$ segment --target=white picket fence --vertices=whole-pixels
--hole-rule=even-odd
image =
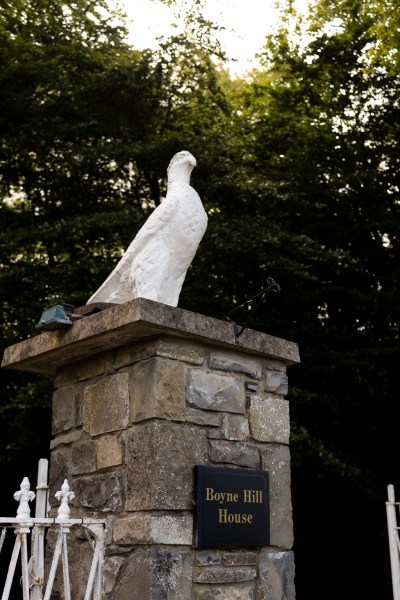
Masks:
[[[15,518],[0,517],[0,554],[2,549],[7,532],[11,530],[15,535],[15,541],[2,594],[1,600],[9,600],[19,558],[20,560],[22,577],[21,576],[22,600],[49,600],[52,592],[57,573],[61,573],[65,600],[71,600],[71,584],[68,557],[68,540],[71,528],[79,526],[84,528],[91,543],[93,553],[84,593],[84,600],[101,600],[103,596],[103,572],[105,533],[105,520],[81,518],[75,519],[70,517],[70,509],[69,502],[75,497],[66,479],[61,488],[55,495],[60,504],[56,518],[48,517],[48,488],[47,483],[48,461],[42,458],[39,462],[35,517],[31,518],[29,504],[35,497],[35,493],[30,490],[30,482],[25,476],[18,491],[13,495],[19,504]],[[56,541],[50,567],[45,578],[45,543],[46,535],[50,528],[56,532]],[[28,547],[30,539],[30,557]]]

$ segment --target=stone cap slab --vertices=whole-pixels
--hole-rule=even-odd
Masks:
[[[239,337],[235,337],[234,324],[142,298],[138,298],[126,303],[115,305],[75,321],[69,328],[55,331],[46,331],[7,348],[4,353],[2,363],[3,368],[30,372],[47,376],[55,375],[60,367],[64,366],[96,354],[142,340],[167,335],[201,341],[220,347],[233,348],[247,353],[260,355],[281,360],[288,365],[300,362],[298,344],[246,328]]]

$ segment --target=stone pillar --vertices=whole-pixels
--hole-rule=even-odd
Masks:
[[[105,591],[107,600],[294,600],[293,526],[290,487],[289,418],[287,366],[299,362],[297,344],[247,329],[236,339],[232,324],[143,299],[137,299],[80,319],[67,330],[46,332],[7,349],[3,359],[3,367],[28,371],[54,377],[53,416],[53,439],[51,443],[50,486],[55,491],[66,477],[75,493],[73,516],[107,517],[107,535]],[[194,489],[194,465],[234,467],[270,471],[270,548],[196,549],[193,545]]]

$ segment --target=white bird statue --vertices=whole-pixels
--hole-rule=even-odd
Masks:
[[[177,306],[180,293],[187,270],[193,259],[207,226],[207,215],[198,194],[190,185],[190,175],[197,163],[193,155],[187,151],[181,151],[172,158],[167,171],[168,181],[166,198],[162,202],[152,213],[137,234],[112,272],[96,292],[88,299],[87,304],[98,302],[111,303],[123,303],[138,297],[142,297],[173,306]]]

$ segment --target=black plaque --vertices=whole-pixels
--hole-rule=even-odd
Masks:
[[[265,471],[252,471],[243,469],[195,466],[197,508],[196,513],[195,536],[195,546],[199,548],[212,547],[259,547],[270,546],[269,501],[269,473]]]

